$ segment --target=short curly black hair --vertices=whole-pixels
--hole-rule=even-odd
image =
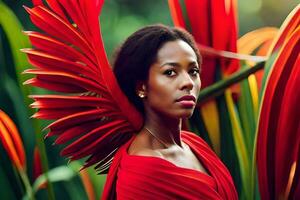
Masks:
[[[125,41],[115,53],[115,57],[113,65],[113,70],[119,85],[121,89],[125,94],[128,98],[131,103],[144,115],[144,109],[142,100],[137,96],[136,91],[136,87],[138,82],[148,80],[149,69],[151,65],[155,62],[157,58],[157,54],[159,50],[166,42],[178,40],[182,40],[189,44],[194,51],[197,57],[197,60],[200,66],[201,61],[201,57],[194,40],[192,36],[186,31],[182,29],[174,27],[170,27],[160,24],[146,26],[131,34]]]

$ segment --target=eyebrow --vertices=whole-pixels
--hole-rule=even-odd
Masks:
[[[175,62],[165,62],[167,63],[163,63],[163,64],[159,66],[162,67],[166,65],[170,65],[176,67],[180,67],[180,64]],[[200,68],[198,63],[194,61],[193,61],[189,63],[189,66],[194,65],[195,65],[199,68]]]

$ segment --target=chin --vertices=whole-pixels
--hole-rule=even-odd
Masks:
[[[188,114],[186,114],[181,116],[180,118],[186,118],[184,119],[189,118],[192,116],[193,112],[192,112]]]
[[[182,111],[181,112],[176,114],[176,118],[180,119],[181,118],[190,118],[192,116],[194,109],[190,110],[186,110]]]
[[[162,116],[169,118],[178,119],[186,118],[190,118],[192,115],[194,111],[194,108],[188,109],[179,109],[173,108],[171,109],[170,109],[158,112]]]

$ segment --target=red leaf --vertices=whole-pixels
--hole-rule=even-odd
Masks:
[[[22,141],[16,126],[12,120],[10,119],[8,115],[1,110],[0,111],[0,138],[5,150],[6,150],[11,160],[18,170],[25,170],[26,166],[26,160],[25,153]]]
[[[174,26],[180,27],[185,29],[186,27],[183,17],[182,10],[181,11],[179,0],[168,0],[168,2],[171,14],[173,20]]]
[[[278,167],[276,164],[276,155],[278,156],[277,159],[283,159],[281,153],[276,154],[277,148],[293,153],[295,150],[293,146],[286,147],[290,140],[298,141],[299,135],[297,135],[297,138],[284,137],[281,135],[292,134],[291,130],[297,130],[298,128],[299,122],[293,120],[300,120],[294,118],[296,114],[287,115],[286,113],[288,108],[282,108],[287,104],[282,104],[288,102],[292,103],[295,101],[299,102],[300,99],[295,100],[294,98],[298,98],[300,96],[291,97],[286,86],[291,86],[298,83],[298,79],[294,79],[292,74],[293,70],[299,71],[294,67],[298,68],[299,65],[294,65],[298,58],[300,49],[300,28],[298,28],[285,43],[280,52],[272,67],[267,81],[262,103],[258,128],[257,151],[257,160],[258,170],[259,186],[262,199],[271,199],[278,198],[278,191],[284,190],[281,185],[286,185],[286,176],[282,176],[282,173],[289,173],[289,171],[281,171],[286,168],[290,168],[290,162],[281,163]],[[287,129],[286,124],[281,124],[282,120],[288,122],[292,126]],[[283,96],[286,90],[288,96]],[[284,182],[279,182],[275,183],[275,180]],[[275,143],[277,139],[279,143]],[[276,189],[275,184],[278,185]],[[282,178],[283,180],[278,180]]]
[[[271,50],[269,54],[271,55],[273,53],[279,49],[284,43],[287,38],[299,27],[300,21],[300,4],[298,4],[298,5],[288,16],[284,22],[280,29],[280,31],[276,39],[275,39],[273,43],[273,47],[269,50]]]
[[[297,91],[299,87],[300,83],[300,54],[298,57],[294,65],[290,75],[289,79],[286,84],[286,88],[283,95],[280,112],[278,122],[277,134],[274,155],[275,153],[275,192],[276,190],[275,196],[279,197],[284,193],[287,186],[290,174],[290,170],[294,162],[296,162],[299,150],[300,144],[300,133],[294,130],[299,129],[300,125],[300,107],[298,106],[300,98],[300,93],[294,91]],[[300,45],[300,42],[297,44]],[[300,51],[300,48],[297,49]]]
[[[185,0],[185,6],[189,24],[191,29],[190,31],[198,44],[210,47],[216,50],[223,50],[231,52],[236,52],[237,48],[237,33],[236,6],[236,2],[233,0],[225,1],[227,0],[220,1],[200,0],[202,1],[192,0]],[[203,56],[202,78],[202,87],[204,88],[213,83],[215,80],[216,69],[217,63],[220,63],[222,71],[225,75],[231,74],[239,69],[239,62],[236,60],[219,60],[219,58],[214,58]],[[178,24],[178,20],[183,20],[183,16],[178,7],[179,5],[178,1],[169,1],[169,3],[174,24]]]
[[[38,148],[36,147],[34,148],[33,163],[33,180],[36,180],[39,176],[43,174],[43,172],[41,160],[40,152]],[[44,183],[40,185],[38,189],[45,189],[47,186],[47,182],[44,182]]]

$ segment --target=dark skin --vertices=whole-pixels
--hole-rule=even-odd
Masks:
[[[145,111],[145,120],[144,127],[137,135],[128,150],[128,154],[132,155],[147,156],[151,156],[160,158],[170,162],[177,166],[197,170],[204,173],[208,173],[191,150],[188,145],[182,141],[181,134],[182,118],[189,118],[192,114],[196,104],[190,101],[181,103],[183,102],[178,101],[182,96],[189,95],[196,98],[199,93],[201,85],[199,74],[199,66],[196,55],[192,48],[185,42],[181,40],[176,40],[167,42],[161,47],[157,53],[157,61],[151,65],[149,71],[149,77],[147,81],[138,84],[137,89],[137,93],[142,95]]]

